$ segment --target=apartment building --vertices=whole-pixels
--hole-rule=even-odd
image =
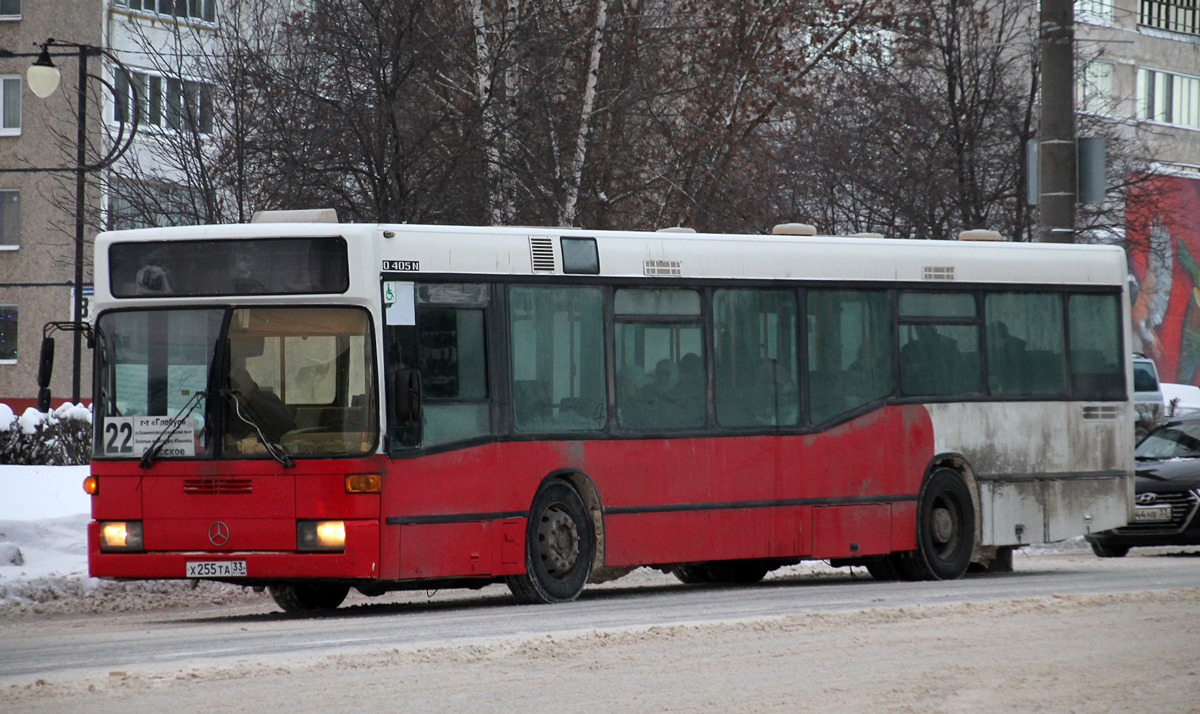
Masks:
[[[20,410],[35,403],[41,338],[45,322],[74,320],[76,222],[76,151],[78,144],[78,56],[54,56],[53,61],[62,74],[59,88],[43,100],[29,90],[26,72],[47,38],[101,48],[127,66],[128,73],[116,71],[110,57],[88,56],[86,130],[87,162],[91,164],[111,150],[122,129],[128,134],[136,111],[140,126],[133,146],[114,167],[124,170],[131,161],[143,168],[154,162],[153,141],[183,128],[185,115],[208,126],[212,95],[187,64],[198,46],[216,27],[218,0],[0,0],[0,400]],[[100,228],[172,223],[170,214],[147,219],[125,209],[113,186],[170,195],[170,167],[138,173],[159,177],[155,185],[131,187],[106,170],[88,173],[85,197],[84,296],[91,295],[91,239]],[[73,365],[72,334],[58,332],[52,390],[55,403],[72,398]],[[80,398],[88,402],[91,389],[90,353],[85,345],[80,362]],[[52,52],[72,52],[71,47],[52,48]]]
[[[1102,114],[1147,154],[1153,176],[1150,182],[1152,200],[1131,206],[1126,216],[1125,235],[1130,252],[1131,284],[1134,293],[1133,330],[1135,349],[1154,358],[1163,381],[1200,384],[1200,3],[1196,0],[1078,0],[1076,4],[1076,41],[1078,54],[1087,60],[1081,66],[1077,106],[1080,112]]]

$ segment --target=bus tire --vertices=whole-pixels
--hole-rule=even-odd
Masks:
[[[273,599],[282,610],[288,613],[307,613],[337,609],[349,593],[349,585],[318,583],[284,583],[271,585],[268,589]]]
[[[751,584],[761,581],[772,568],[756,560],[734,560],[732,561],[715,561],[706,563],[703,567],[707,574],[710,582],[726,584]]]
[[[526,573],[506,577],[506,582],[515,597],[521,602],[531,604],[547,604],[573,601],[580,595],[590,574],[595,552],[595,535],[583,501],[576,490],[568,482],[552,481],[544,485],[535,496],[529,515],[526,536]]]
[[[910,580],[952,580],[960,577],[968,570],[974,548],[975,514],[969,489],[959,473],[949,468],[937,468],[922,485],[917,508],[917,549],[892,559],[903,577]]]
[[[875,580],[882,581],[895,581],[899,579],[900,575],[890,555],[866,557],[864,564],[868,572]]]
[[[672,573],[680,582],[687,584],[700,584],[711,583],[712,581],[704,564],[690,566],[682,566],[675,569]]]

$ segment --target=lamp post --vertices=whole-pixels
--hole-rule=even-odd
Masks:
[[[128,77],[130,72],[112,53],[100,47],[50,38],[40,46],[37,58],[27,71],[26,77],[29,88],[37,96],[44,99],[52,95],[60,82],[60,72],[53,62],[53,57],[78,57],[77,102],[77,132],[75,165],[71,167],[36,167],[2,168],[0,172],[72,172],[76,175],[74,258],[73,345],[72,402],[79,404],[83,321],[83,281],[85,226],[85,195],[87,174],[109,167],[128,150],[137,132],[139,118],[137,88],[135,83],[129,82],[133,95],[129,134],[125,137],[126,123],[121,122],[115,139],[106,154],[94,163],[87,163],[87,78],[95,79],[102,84],[117,98],[116,88],[101,76],[88,73],[88,57],[107,57]],[[9,57],[34,55],[4,52],[3,55]]]

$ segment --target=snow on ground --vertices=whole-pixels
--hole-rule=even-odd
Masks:
[[[81,487],[89,466],[24,466],[0,465],[0,619],[7,615],[106,610],[140,610],[164,606],[166,601],[182,604],[199,601],[221,603],[233,600],[263,597],[243,588],[218,583],[166,581],[123,583],[103,581],[87,576],[87,525],[90,519],[90,498]]]

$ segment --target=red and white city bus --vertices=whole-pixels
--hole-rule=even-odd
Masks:
[[[688,582],[755,582],[774,568],[812,558],[866,567],[878,578],[953,579],[975,562],[1003,570],[1014,546],[1057,540],[1126,524],[1132,493],[1132,427],[1124,254],[1112,247],[784,235],[741,235],[285,222],[113,231],[97,237],[95,261],[95,449],[87,489],[93,494],[88,556],[92,576],[124,579],[206,578],[268,588],[283,610],[337,608],[352,587],[369,596],[407,588],[478,587],[504,581],[521,602],[560,602],[575,599],[585,586],[649,565]]]

